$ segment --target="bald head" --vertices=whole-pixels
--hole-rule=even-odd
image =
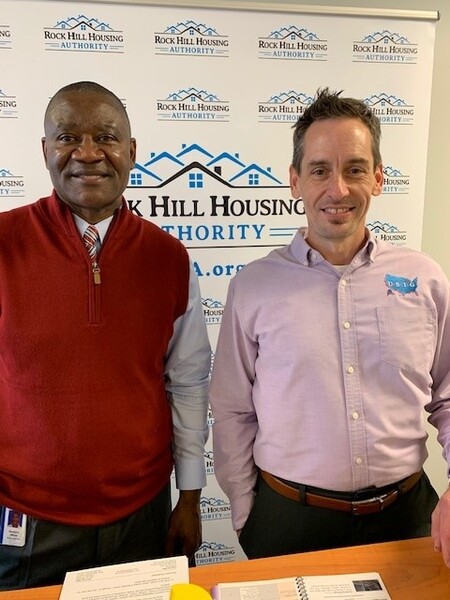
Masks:
[[[127,112],[121,100],[111,91],[98,83],[90,81],[79,81],[67,85],[58,90],[51,99],[46,109],[44,117],[44,127],[45,131],[50,116],[54,110],[67,95],[74,97],[78,94],[82,95],[91,94],[98,95],[101,100],[110,104],[116,108],[123,116],[128,127],[128,131],[131,136],[131,126]]]

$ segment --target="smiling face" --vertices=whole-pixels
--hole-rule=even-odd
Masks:
[[[371,136],[368,128],[359,118],[328,118],[315,121],[306,131],[304,139],[304,152],[299,173],[292,165],[290,169],[291,191],[294,197],[302,197],[308,224],[308,241],[311,246],[321,252],[326,259],[335,264],[347,264],[365,242],[365,218],[369,208],[371,197],[381,194],[383,178],[382,165],[374,165]]]
[[[123,192],[127,185],[130,169],[134,166],[136,151],[136,144],[134,139],[130,137],[130,128],[125,112],[108,95],[93,91],[85,92],[72,91],[63,93],[55,98],[45,120],[45,137],[41,140],[46,164],[54,187],[60,199],[70,206],[73,211],[88,222],[95,223],[113,214],[114,210],[120,205]]]

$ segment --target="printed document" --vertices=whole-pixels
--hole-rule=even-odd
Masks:
[[[175,583],[189,583],[188,558],[183,556],[168,558],[142,561],[75,571],[67,573],[59,600],[169,600],[171,586]]]
[[[391,600],[378,572],[338,575],[308,576],[256,581],[250,582],[223,583],[219,584],[212,589],[213,600],[362,600]]]

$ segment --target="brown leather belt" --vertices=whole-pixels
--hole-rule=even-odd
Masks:
[[[393,485],[393,489],[381,494],[368,499],[351,501],[318,494],[307,491],[304,496],[304,503],[309,506],[341,511],[349,512],[355,515],[365,515],[379,512],[386,508],[411,489],[419,480],[423,473],[423,469],[398,483]],[[268,486],[278,493],[290,499],[298,502],[302,501],[299,490],[281,481],[270,473],[260,470],[261,476]]]

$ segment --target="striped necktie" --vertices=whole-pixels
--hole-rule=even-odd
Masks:
[[[83,240],[88,250],[89,255],[92,261],[92,262],[96,262],[97,256],[97,248],[100,243],[100,239],[98,231],[96,227],[92,225],[89,225],[86,230],[83,236]]]

